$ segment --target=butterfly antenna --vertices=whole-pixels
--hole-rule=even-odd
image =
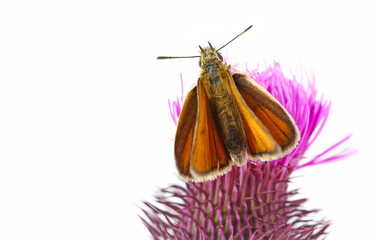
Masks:
[[[160,56],[156,58],[159,59],[170,59],[185,58],[197,58],[201,56]]]
[[[217,52],[229,44],[240,36],[246,32],[251,28],[252,28],[253,25],[250,25],[250,26],[246,28],[246,29],[231,40],[217,50]]]

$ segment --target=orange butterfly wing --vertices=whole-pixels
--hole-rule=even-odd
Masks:
[[[191,156],[191,172],[198,181],[213,179],[229,170],[233,163],[227,150],[221,138],[216,118],[213,114],[211,105],[206,94],[202,79],[199,79],[197,88],[198,90],[198,114],[193,143],[194,144]]]
[[[281,152],[281,148],[275,140],[270,132],[258,118],[255,114],[247,105],[240,94],[229,72],[225,73],[230,76],[228,77],[222,78],[228,81],[227,83],[230,88],[231,92],[236,103],[240,114],[242,118],[243,127],[245,132],[246,138],[248,145],[248,157],[253,160],[268,160],[275,159],[277,155],[279,156]],[[238,165],[242,165],[244,163],[239,161]]]
[[[190,156],[193,144],[193,138],[196,121],[198,100],[197,102],[197,87],[194,87],[188,94],[184,102],[184,103],[179,120],[175,137],[175,159],[177,168],[182,178],[187,179],[192,179],[192,175],[190,173]]]
[[[221,139],[217,124],[213,115],[209,101],[201,80],[199,78],[198,85],[188,95],[185,101],[179,120],[175,141],[175,154],[176,164],[181,177],[187,180],[196,181],[201,181],[213,179],[229,170],[233,163]]]
[[[275,141],[281,149],[281,152],[277,153],[271,157],[276,158],[281,157],[293,149],[299,140],[299,131],[296,126],[293,119],[280,103],[269,93],[259,85],[244,74],[237,73],[232,76],[238,91],[249,108],[269,131]]]

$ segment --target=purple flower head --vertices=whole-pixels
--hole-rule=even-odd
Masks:
[[[287,79],[283,74],[279,64],[275,63],[274,65],[259,73],[255,70],[245,72],[268,91],[282,104],[295,120],[301,134],[301,139],[297,147],[291,152],[278,160],[266,162],[256,161],[249,161],[241,167],[235,166],[226,174],[213,180],[200,183],[187,183],[183,186],[173,185],[160,190],[156,197],[159,207],[150,203],[146,202],[147,209],[143,210],[146,216],[143,220],[154,239],[173,239],[180,240],[191,239],[195,240],[234,239],[279,239],[283,240],[302,239],[319,239],[324,237],[329,223],[322,221],[313,221],[309,219],[310,214],[317,210],[306,210],[301,206],[305,199],[292,200],[298,191],[288,191],[289,176],[295,169],[336,160],[348,156],[350,152],[343,151],[338,155],[326,156],[331,150],[347,140],[349,136],[330,147],[322,153],[311,159],[305,160],[304,155],[321,131],[328,117],[330,106],[328,102],[318,98],[314,85],[314,80],[310,82],[307,88],[295,80]],[[182,96],[169,103],[171,115],[176,125],[183,102],[183,91]]]

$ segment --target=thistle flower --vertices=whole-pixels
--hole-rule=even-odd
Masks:
[[[303,156],[320,133],[328,117],[330,106],[329,102],[318,98],[314,85],[314,80],[310,82],[307,88],[297,81],[288,79],[283,75],[280,64],[276,63],[259,74],[256,70],[247,70],[246,74],[252,75],[255,80],[275,97],[287,110],[295,120],[301,134],[301,140],[297,147],[287,155],[277,160],[268,162],[254,161],[249,161],[241,167],[235,166],[226,174],[214,180],[200,183],[187,183],[183,186],[174,185],[161,189],[155,197],[160,206],[145,202],[147,208],[143,210],[146,216],[142,220],[154,239],[194,240],[235,239],[287,239],[320,239],[325,237],[329,223],[325,221],[314,221],[309,219],[310,215],[318,210],[305,210],[301,205],[308,199],[296,199],[297,190],[288,191],[289,177],[294,170],[308,166],[330,162],[347,156],[351,153],[345,150],[336,155],[326,156],[330,151],[347,140],[349,136],[343,139],[318,155],[303,162]],[[169,103],[172,118],[176,125],[183,101],[183,90],[182,96]]]

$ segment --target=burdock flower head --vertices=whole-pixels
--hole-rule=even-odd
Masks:
[[[226,174],[213,180],[200,183],[186,183],[182,186],[174,185],[161,189],[156,196],[157,206],[145,201],[147,207],[143,210],[146,216],[142,219],[154,239],[198,240],[231,239],[279,239],[283,240],[302,239],[319,239],[325,236],[329,223],[324,221],[313,221],[308,217],[317,210],[306,210],[301,205],[307,199],[296,199],[297,190],[288,191],[289,177],[294,170],[307,166],[329,162],[340,159],[350,154],[346,150],[334,156],[327,156],[330,151],[348,139],[347,137],[312,158],[307,158],[305,154],[324,126],[329,114],[330,104],[317,96],[313,81],[310,81],[307,87],[295,80],[287,79],[283,74],[279,64],[277,63],[261,72],[254,70],[245,72],[274,96],[286,109],[294,119],[301,133],[301,138],[297,147],[287,155],[277,160],[268,162],[254,161],[249,161],[241,167],[235,166]],[[183,96],[170,104],[170,110],[175,124],[180,114]]]

